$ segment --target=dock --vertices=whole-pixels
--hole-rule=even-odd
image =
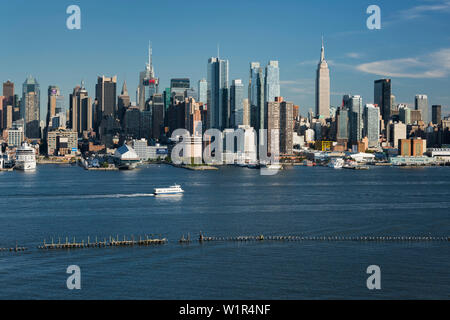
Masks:
[[[140,236],[136,240],[133,235],[128,241],[124,235],[121,241],[118,236],[114,237],[110,236],[108,240],[105,238],[100,242],[96,236],[95,241],[91,242],[89,236],[86,241],[82,240],[81,242],[77,242],[75,238],[71,241],[66,236],[65,242],[61,242],[60,237],[56,243],[53,238],[49,244],[44,240],[42,244],[38,246],[38,249],[43,250],[73,249],[94,248],[118,247],[137,246],[143,246],[160,245],[165,244],[169,241],[165,238],[152,238],[146,235],[145,237]]]
[[[0,252],[6,252],[4,251],[13,252],[20,252],[27,251],[28,249],[28,248],[21,246],[20,246],[16,243],[15,247],[5,248],[0,247]]]

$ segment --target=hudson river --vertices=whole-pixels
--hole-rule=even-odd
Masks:
[[[450,167],[411,169],[383,167],[362,171],[301,167],[287,169],[274,176],[261,176],[258,170],[229,167],[217,171],[197,172],[161,165],[150,165],[134,171],[104,172],[86,171],[77,166],[39,165],[35,173],[13,172],[0,172],[0,247],[14,247],[16,242],[30,249],[24,252],[0,252],[0,299],[276,299],[369,299],[450,298],[450,242],[351,242],[307,241],[288,242],[274,241],[193,243],[186,245],[177,244],[180,237],[189,233],[194,241],[201,230],[209,236],[227,237],[245,235],[286,236],[450,236]],[[119,236],[160,236],[170,240],[166,245],[143,247],[117,247],[43,251],[36,248],[45,238],[47,242],[76,238],[78,242]],[[381,290],[371,291],[366,287],[367,269],[371,264],[381,267]],[[182,197],[153,197],[153,187],[165,187],[175,183],[181,184],[185,191]],[[81,270],[81,290],[67,290],[68,265],[78,265]]]

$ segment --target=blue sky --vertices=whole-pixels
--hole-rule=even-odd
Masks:
[[[219,1],[214,0],[128,1],[111,0],[79,1],[50,0],[42,1],[20,0],[11,1],[1,0],[0,38],[2,42],[0,53],[0,81],[13,80],[16,84],[16,91],[21,92],[21,87],[28,74],[35,76],[41,86],[41,116],[46,114],[46,87],[58,84],[66,98],[68,108],[68,97],[75,86],[84,80],[90,95],[94,97],[94,88],[97,75],[117,75],[120,89],[125,78],[133,101],[140,71],[144,69],[147,58],[148,41],[152,40],[154,68],[163,88],[168,86],[170,79],[176,77],[189,77],[194,84],[201,78],[206,78],[206,64],[209,57],[217,55],[217,44],[220,43],[220,56],[230,61],[230,79],[241,78],[247,83],[250,61],[259,61],[265,65],[270,60],[279,60],[283,96],[299,105],[303,114],[314,106],[314,88],[315,70],[320,56],[321,34],[325,37],[326,55],[331,71],[331,105],[340,105],[343,93],[362,94],[364,103],[371,103],[373,99],[373,80],[391,76],[397,102],[413,103],[415,94],[428,94],[430,104],[441,104],[445,106],[444,113],[450,113],[450,0],[345,1],[255,0],[237,0]],[[75,3],[81,7],[81,30],[67,30],[66,25],[66,7]],[[381,7],[382,30],[368,30],[366,8],[373,3]]]

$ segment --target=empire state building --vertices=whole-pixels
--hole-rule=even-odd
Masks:
[[[321,57],[318,65],[316,79],[316,117],[329,118],[330,114],[330,78],[328,65],[325,59],[323,39],[322,40]]]

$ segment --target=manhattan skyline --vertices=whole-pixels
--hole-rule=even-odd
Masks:
[[[59,85],[67,108],[69,95],[83,79],[90,96],[94,95],[97,76],[117,76],[119,87],[126,80],[132,102],[136,100],[135,94],[140,73],[146,68],[148,40],[153,43],[153,64],[156,75],[160,80],[160,89],[168,87],[171,78],[188,77],[195,89],[197,81],[207,77],[207,59],[216,55],[217,45],[220,44],[220,57],[229,61],[230,82],[234,79],[241,79],[248,85],[248,64],[253,61],[259,61],[263,67],[271,60],[279,60],[281,95],[299,105],[303,115],[315,107],[315,70],[319,61],[321,35],[323,34],[331,78],[331,105],[340,106],[343,94],[355,94],[363,96],[363,103],[373,103],[373,81],[385,77],[392,78],[394,95],[397,103],[407,103],[413,106],[416,94],[428,95],[429,105],[441,104],[443,115],[449,112],[450,98],[449,93],[450,51],[446,35],[440,36],[450,13],[450,3],[446,1],[401,1],[393,3],[381,0],[382,30],[368,30],[365,25],[368,16],[365,12],[368,5],[357,1],[335,4],[323,2],[323,11],[320,6],[289,1],[280,2],[281,14],[274,14],[269,2],[248,3],[230,2],[232,8],[221,8],[219,4],[199,1],[188,5],[178,1],[171,3],[178,9],[167,20],[158,13],[171,11],[171,5],[154,2],[136,2],[124,9],[118,1],[106,8],[101,0],[94,3],[78,0],[82,16],[82,30],[68,30],[65,26],[67,1],[49,1],[44,5],[26,1],[18,1],[4,6],[9,13],[0,23],[0,33],[8,48],[0,53],[2,64],[1,72],[3,80],[12,79],[18,89],[29,75],[35,77],[43,90],[50,85]],[[41,119],[45,119],[47,96],[41,94]],[[200,14],[218,10],[214,18]],[[273,19],[279,23],[267,23],[265,17]],[[29,38],[31,28],[36,36]],[[188,22],[187,27],[179,28]],[[146,12],[151,19],[146,19]]]

